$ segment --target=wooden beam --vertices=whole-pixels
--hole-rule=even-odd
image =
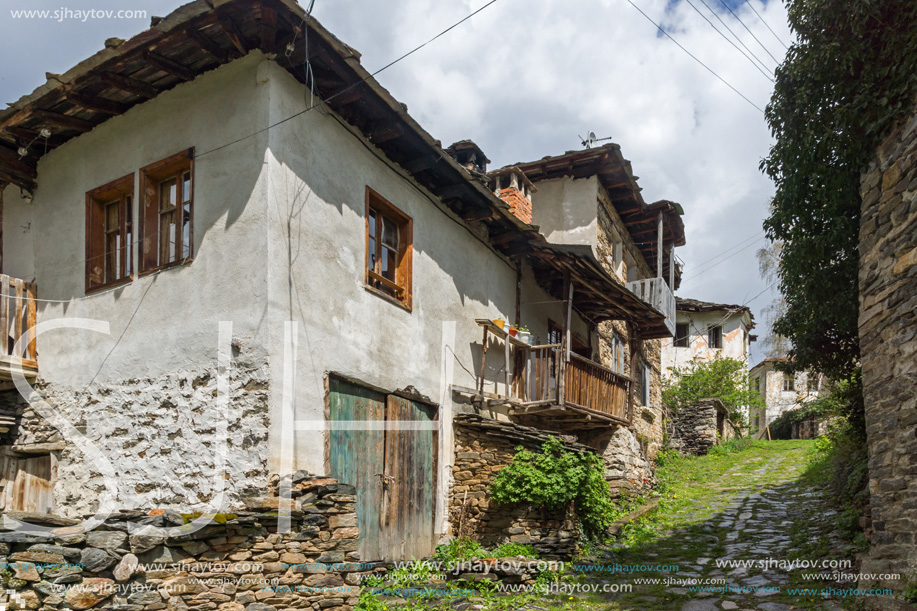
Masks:
[[[348,86],[336,93],[329,96],[329,104],[345,106],[361,100],[365,95],[365,93],[359,85],[355,86]]]
[[[0,167],[7,173],[15,177],[18,176],[32,180],[36,178],[37,172],[35,168],[20,158],[18,152],[0,144]]]
[[[433,168],[440,159],[440,157],[431,154],[427,154],[407,161],[401,164],[406,171],[412,174],[427,170]]]
[[[37,109],[33,113],[34,117],[44,122],[66,128],[85,132],[90,130],[96,125],[92,122],[75,117],[50,111]]]
[[[397,123],[392,124],[382,125],[372,130],[369,136],[369,139],[376,144],[381,144],[400,137],[404,135],[403,127]]]
[[[199,30],[191,28],[187,31],[187,35],[199,45],[204,50],[220,62],[226,64],[229,60],[229,53],[221,46],[215,42]]]
[[[150,99],[155,97],[159,94],[159,90],[155,87],[141,80],[111,72],[103,72],[98,77],[106,84],[117,89],[145,98]]]
[[[114,101],[88,94],[84,94],[76,92],[69,92],[67,95],[67,100],[87,110],[113,115],[120,115],[127,111],[130,107],[130,105]]]
[[[184,81],[191,81],[196,77],[196,73],[178,62],[164,56],[151,51],[144,51],[143,56],[146,61],[158,69],[174,76]]]
[[[225,14],[218,14],[218,20],[220,25],[231,41],[238,52],[242,55],[246,55],[248,51],[244,41],[244,39],[230,18]]]
[[[468,182],[459,182],[439,189],[436,194],[443,200],[459,199],[463,196],[467,195],[469,188]]]
[[[260,24],[261,34],[261,49],[266,52],[270,53],[274,52],[276,44],[276,30],[277,12],[275,8],[262,5],[261,10],[261,20]]]

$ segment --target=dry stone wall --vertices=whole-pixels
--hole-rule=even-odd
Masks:
[[[217,381],[214,370],[205,368],[184,370],[156,379],[132,379],[75,389],[37,383],[36,391],[109,459],[116,472],[117,506],[132,509],[175,508],[203,511],[221,510],[263,493],[267,485],[267,447],[269,410],[267,365],[234,362],[230,375],[230,397],[225,412],[217,409]],[[105,486],[100,467],[82,453],[74,443],[52,427],[14,390],[0,395],[0,412],[15,414],[19,426],[3,436],[1,443],[13,450],[26,450],[32,454],[43,449],[53,452],[57,459],[57,477],[54,487],[54,512],[68,517],[94,513]],[[218,491],[218,482],[225,486],[222,506],[209,508]]]
[[[533,428],[485,418],[470,413],[454,417],[455,459],[453,469],[453,483],[449,495],[449,510],[453,536],[474,538],[486,546],[494,546],[507,542],[533,545],[544,559],[570,558],[577,549],[578,535],[572,516],[521,506],[496,506],[489,500],[488,490],[497,472],[509,463],[520,445],[532,451],[539,451],[549,434]],[[566,439],[565,445],[569,451],[590,452],[590,448]]]
[[[52,611],[57,609],[139,611],[273,611],[292,608],[331,611],[350,611],[358,600],[360,579],[371,567],[359,563],[357,527],[335,527],[336,523],[355,523],[355,489],[324,478],[301,484],[289,532],[278,532],[278,511],[270,506],[214,516],[215,522],[192,533],[187,518],[173,511],[122,511],[114,514],[94,531],[82,532],[74,519],[5,513],[2,528],[10,529],[15,517],[51,525],[48,536],[29,535],[13,530],[0,531],[0,560],[5,601],[11,609]],[[165,537],[139,528],[180,527],[187,532]],[[262,504],[276,507],[276,499],[263,499]]]
[[[701,400],[694,404],[682,407],[673,418],[674,432],[670,445],[684,454],[701,455],[706,455],[710,448],[719,443],[727,441],[737,436],[737,432],[734,425],[726,417],[727,410],[720,400],[715,398]],[[717,422],[722,422],[721,428]]]
[[[862,202],[859,251],[860,257],[859,284],[860,313],[859,330],[869,461],[870,515],[867,522],[867,533],[872,547],[860,571],[866,573],[917,573],[917,421],[917,114],[894,132],[879,149],[877,158],[861,179]],[[902,582],[889,582],[890,587],[900,587]]]

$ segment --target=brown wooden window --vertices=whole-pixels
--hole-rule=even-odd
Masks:
[[[134,175],[130,174],[86,193],[86,290],[89,291],[130,281],[133,270],[132,252],[133,232],[133,207]]]
[[[142,236],[140,254],[140,272],[144,273],[189,261],[193,253],[193,149],[189,149],[141,169],[141,185],[142,195],[140,219]]]
[[[392,299],[407,308],[411,309],[412,245],[412,219],[403,213],[371,189],[367,188],[366,195],[366,273],[365,282],[368,289]]]

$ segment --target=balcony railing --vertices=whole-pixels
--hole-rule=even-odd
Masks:
[[[626,288],[632,292],[643,301],[653,307],[666,316],[665,324],[674,337],[676,330],[676,305],[674,293],[662,278],[656,277],[626,283]]]
[[[482,379],[474,393],[481,395],[491,405],[500,404],[509,405],[511,414],[528,424],[575,429],[600,427],[615,423],[630,422],[631,418],[628,408],[628,398],[630,379],[602,365],[574,353],[567,354],[562,344],[532,346],[511,337],[487,320],[477,320],[486,329],[485,345],[489,334],[504,341],[505,362],[509,364],[505,369],[505,394],[484,393]]]
[[[0,275],[0,379],[12,379],[11,372],[21,370],[28,377],[34,377],[38,371],[35,329],[37,310],[36,304],[37,290],[35,284],[5,275]]]

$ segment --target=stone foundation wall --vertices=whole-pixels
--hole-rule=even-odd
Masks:
[[[593,433],[591,437],[582,439],[585,444],[596,449],[604,458],[606,465],[606,477],[612,495],[616,498],[638,495],[655,487],[657,482],[652,465],[646,456],[642,445],[633,431],[627,427],[613,427],[608,431]]]
[[[201,368],[172,373],[159,379],[134,379],[111,383],[96,383],[87,388],[74,389],[36,383],[36,390],[108,458],[117,473],[117,506],[131,509],[178,508],[206,512],[215,494],[215,482],[222,481],[225,486],[223,509],[263,493],[267,485],[268,393],[268,372],[266,364],[234,362],[230,375],[230,400],[225,414],[216,409],[216,378],[213,369]],[[70,440],[66,440],[13,390],[0,394],[0,413],[14,414],[19,425],[0,439],[0,444],[30,453],[51,452],[57,460],[57,477],[54,487],[54,512],[68,517],[94,513],[105,484],[99,468]],[[217,431],[223,422],[227,433],[221,437]],[[226,457],[220,465],[220,452]]]
[[[455,418],[454,427],[456,454],[453,469],[454,482],[449,493],[449,513],[453,536],[473,538],[486,546],[496,546],[505,542],[510,542],[533,545],[544,559],[570,558],[577,549],[578,534],[571,516],[549,513],[523,506],[498,506],[491,503],[488,497],[488,490],[496,473],[509,463],[520,445],[536,452],[549,434],[532,428],[470,415],[462,415]],[[566,439],[566,449],[587,452],[591,449]]]
[[[860,302],[859,329],[869,460],[870,515],[867,521],[867,535],[872,547],[861,568],[862,572],[913,574],[917,569],[917,425],[917,115],[914,115],[894,132],[879,149],[877,158],[862,178],[861,190],[862,198],[860,240],[859,298]],[[902,587],[904,581],[888,583],[889,587]]]
[[[5,513],[3,527],[9,530],[14,516],[53,525],[49,536],[39,537],[15,531],[0,532],[0,561],[9,568],[2,573],[4,593],[0,598],[14,610],[87,609],[129,611],[273,611],[292,608],[331,611],[350,611],[357,601],[361,576],[370,569],[359,564],[357,551],[358,529],[349,525],[356,522],[354,488],[322,478],[308,491],[292,513],[290,533],[278,533],[276,509],[256,509],[215,516],[216,522],[196,532],[163,537],[137,528],[182,526],[186,519],[173,511],[124,511],[114,514],[94,531],[83,532],[73,519]]]
[[[704,399],[692,405],[686,406],[680,409],[673,419],[674,427],[674,433],[670,446],[685,454],[700,455],[706,455],[710,447],[729,440],[737,436],[737,432],[726,416],[726,410],[721,401],[717,399]],[[722,430],[718,436],[718,413],[723,415],[723,425]]]

